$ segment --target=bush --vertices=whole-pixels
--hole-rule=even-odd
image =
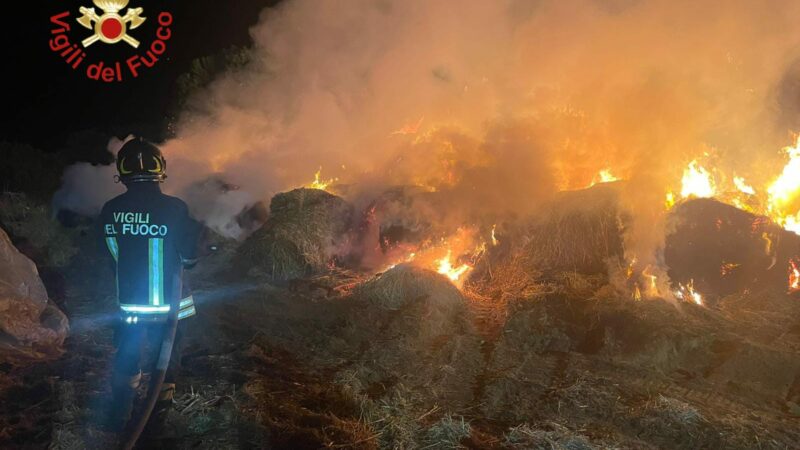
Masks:
[[[72,258],[78,251],[71,231],[63,227],[52,217],[49,207],[33,200],[24,194],[19,193],[5,192],[0,195],[0,226],[7,231],[15,245],[20,248],[40,266],[55,267],[62,267],[67,266]]]

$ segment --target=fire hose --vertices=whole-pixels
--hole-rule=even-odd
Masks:
[[[121,448],[124,450],[129,450],[133,449],[137,441],[143,432],[156,404],[165,379],[171,356],[176,334],[178,322],[178,312],[179,308],[176,303],[170,310],[165,326],[166,328],[153,375],[151,378],[144,409],[142,411],[130,432],[122,442]]]

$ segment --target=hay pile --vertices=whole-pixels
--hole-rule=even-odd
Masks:
[[[376,221],[378,228],[377,241],[381,244],[381,249],[385,252],[396,246],[405,243],[417,244],[431,238],[437,233],[436,224],[441,223],[443,218],[443,213],[446,209],[441,206],[441,200],[436,194],[415,186],[398,186],[385,191],[365,209],[373,216],[366,219]]]
[[[385,310],[397,311],[417,301],[423,300],[431,303],[434,307],[432,312],[438,316],[435,320],[445,320],[457,313],[462,313],[464,309],[464,299],[459,290],[443,276],[434,272],[408,264],[400,264],[381,274],[369,280],[357,288],[356,295]]]
[[[539,292],[510,302],[508,316],[490,357],[488,373],[497,375],[488,380],[480,401],[486,417],[510,423],[525,423],[538,426],[544,421],[553,420],[573,433],[588,429],[603,430],[601,440],[592,432],[590,442],[600,447],[641,448],[669,446],[691,448],[751,448],[768,435],[779,447],[795,438],[784,435],[786,415],[800,399],[798,385],[800,336],[796,319],[800,306],[789,298],[747,294],[722,299],[717,310],[688,303],[673,304],[660,300],[634,301],[598,279],[575,280],[575,275],[541,280]]]
[[[522,250],[540,269],[548,272],[573,271],[590,274],[606,273],[609,261],[619,261],[623,257],[622,220],[619,209],[617,187],[612,184],[602,184],[589,189],[564,193],[546,208],[538,213],[526,232],[527,242]]]
[[[352,206],[342,199],[323,190],[301,188],[289,192],[277,194],[271,201],[269,218],[263,226],[249,237],[240,248],[237,260],[238,267],[248,270],[254,267],[259,269],[275,280],[287,280],[322,271],[334,260],[340,249],[347,244],[353,212]]]
[[[685,284],[693,279],[695,288],[707,295],[723,296],[755,288],[761,289],[773,287],[787,289],[787,273],[790,258],[800,256],[800,236],[784,230],[767,219],[710,199],[694,199],[686,202],[675,208],[671,215],[671,232],[666,239],[664,255],[672,282]]]
[[[454,408],[469,402],[472,397],[472,386],[481,366],[480,341],[472,325],[470,313],[464,297],[446,277],[428,270],[405,264],[401,264],[367,281],[354,291],[345,339],[361,347],[359,359],[341,375],[352,392],[369,400],[396,399],[399,394],[410,414],[421,414],[436,404],[447,404]]]

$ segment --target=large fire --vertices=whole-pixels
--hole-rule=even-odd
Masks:
[[[692,160],[684,171],[682,179],[681,197],[686,198],[694,197],[701,198],[709,198],[714,196],[716,192],[715,184],[709,172],[704,167],[700,166],[697,160]]]
[[[800,234],[800,136],[794,146],[784,148],[783,152],[788,156],[788,160],[779,175],[763,189],[757,189],[741,175],[735,175],[731,178],[732,183],[726,186],[724,193],[712,174],[717,173],[716,169],[710,170],[702,165],[698,159],[693,159],[684,170],[681,182],[680,195],[682,199],[716,197],[741,209],[757,214],[764,215],[788,231]],[[665,203],[666,209],[671,209],[678,201],[674,192],[668,191]]]
[[[798,201],[800,197],[800,136],[793,147],[788,147],[783,150],[790,158],[781,173],[770,186],[767,190],[769,197],[767,212],[774,221],[790,231],[800,234],[800,205]]]

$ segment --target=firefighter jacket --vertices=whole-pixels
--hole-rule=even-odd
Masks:
[[[197,259],[196,249],[201,225],[190,217],[187,206],[182,200],[162,193],[158,182],[129,183],[127,191],[106,203],[102,208],[100,220],[106,245],[116,263],[117,296],[124,320],[129,323],[165,319],[171,308],[179,308],[179,318],[191,316],[195,311],[191,298],[181,301],[182,275],[183,266],[192,266]]]

